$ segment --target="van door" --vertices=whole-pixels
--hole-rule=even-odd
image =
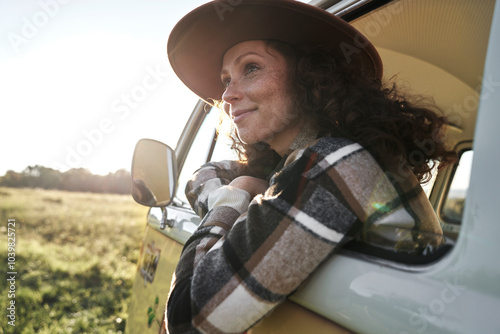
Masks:
[[[236,158],[230,153],[228,140],[223,136],[219,141],[215,130],[219,121],[219,110],[215,108],[210,109],[205,103],[199,102],[193,111],[178,142],[175,152],[179,171],[175,196],[172,203],[164,208],[151,207],[147,217],[147,224],[140,255],[129,308],[129,316],[126,328],[127,333],[158,333],[163,316],[166,300],[170,289],[171,279],[174,272],[184,244],[198,226],[201,220],[192,210],[184,194],[185,183],[191,178],[194,171],[213,157],[219,160]]]

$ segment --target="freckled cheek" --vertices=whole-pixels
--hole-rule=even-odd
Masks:
[[[273,117],[279,119],[283,123],[289,123],[288,120],[296,117],[295,113],[292,109],[292,99],[288,89],[284,82],[281,82],[269,87],[266,92],[268,95],[269,106],[273,109]]]
[[[284,101],[286,97],[286,93],[285,86],[281,83],[279,78],[273,78],[268,80],[257,85],[253,91],[256,97],[259,96],[260,100],[270,105],[277,104],[282,101]]]

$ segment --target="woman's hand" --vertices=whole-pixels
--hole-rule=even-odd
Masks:
[[[240,176],[231,181],[229,185],[246,191],[250,194],[252,198],[259,194],[261,194],[265,192],[269,186],[269,184],[267,181],[257,178],[249,176]]]

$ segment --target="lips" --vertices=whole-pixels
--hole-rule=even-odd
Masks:
[[[240,122],[252,113],[258,109],[256,108],[252,109],[244,109],[236,110],[233,112],[231,114],[234,123],[238,123]]]

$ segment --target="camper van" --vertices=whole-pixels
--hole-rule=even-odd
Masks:
[[[431,96],[450,122],[446,136],[449,146],[454,148],[460,157],[457,163],[442,170],[424,187],[441,224],[447,244],[431,252],[416,255],[396,253],[370,244],[352,243],[327,260],[299,290],[251,329],[248,333],[381,333],[385,334],[438,333],[500,333],[500,240],[500,176],[500,69],[500,2],[490,0],[312,0],[312,4],[349,22],[372,42],[380,54],[384,64],[384,77],[394,78],[409,91],[426,96]],[[226,138],[218,135],[219,111],[200,101],[196,104],[174,149],[155,140],[143,139],[137,143],[132,165],[133,182],[136,189],[146,183],[149,187],[151,196],[133,196],[139,203],[150,206],[133,289],[126,330],[128,334],[159,333],[172,276],[184,244],[200,223],[200,218],[191,208],[184,194],[186,183],[197,168],[206,162],[235,158]]]

